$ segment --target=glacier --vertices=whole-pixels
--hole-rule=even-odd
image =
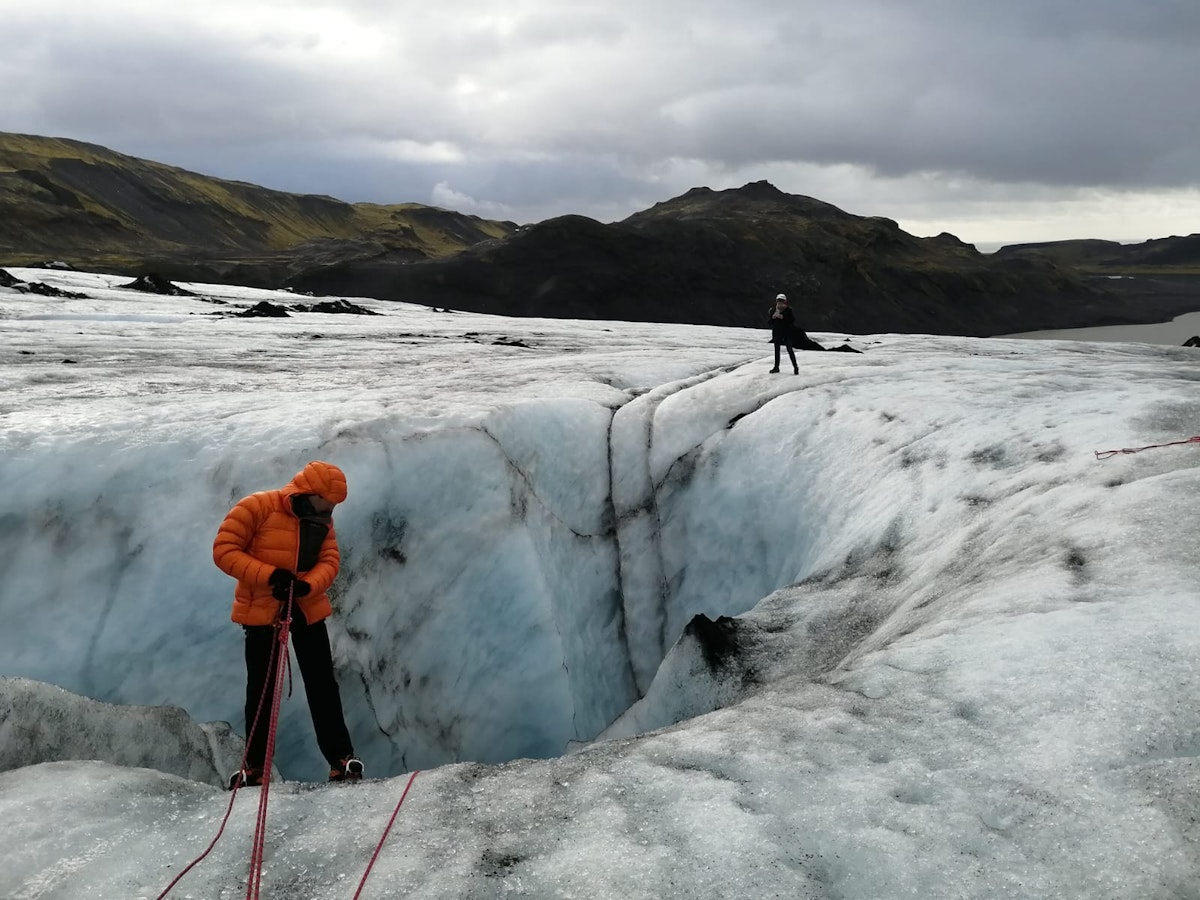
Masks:
[[[765,330],[487,317],[354,298],[378,317],[296,313],[284,320],[232,316],[255,303],[297,304],[291,293],[192,284],[193,298],[123,291],[116,276],[26,269],[12,273],[88,296],[57,299],[0,288],[3,370],[0,517],[0,674],[133,709],[76,703],[81,732],[103,734],[147,706],[187,710],[186,732],[240,725],[241,634],[227,619],[233,584],[210,563],[211,537],[229,505],[250,491],[280,486],[309,458],[329,458],[347,471],[351,495],[335,515],[344,558],[330,631],[351,730],[372,782],[326,788],[302,698],[284,702],[263,887],[273,897],[348,897],[411,771],[421,770],[363,896],[488,897],[1199,897],[1200,611],[1195,553],[1196,445],[1097,459],[1093,451],[1174,441],[1196,432],[1198,361],[1191,348],[909,335],[850,336],[863,355],[801,353],[801,375],[770,375]],[[227,800],[210,779],[117,748],[19,759],[0,775],[0,815],[8,848],[0,895],[17,897],[154,897],[214,834]],[[221,845],[171,896],[243,895],[253,801],[240,800]]]

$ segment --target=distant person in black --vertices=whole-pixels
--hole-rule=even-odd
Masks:
[[[785,346],[794,370],[794,374],[798,374],[798,367],[793,348],[793,334],[795,327],[795,321],[793,312],[790,308],[785,294],[781,293],[776,296],[775,304],[771,312],[769,322],[772,332],[772,342],[774,346],[774,366],[769,372],[778,374],[780,361],[780,345]]]

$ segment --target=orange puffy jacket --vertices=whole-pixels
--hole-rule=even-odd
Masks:
[[[308,624],[312,624],[332,615],[332,607],[326,593],[339,571],[340,555],[332,523],[319,551],[317,563],[308,571],[296,572],[300,538],[300,521],[292,509],[291,498],[300,494],[315,494],[332,503],[341,503],[347,495],[347,479],[338,467],[322,461],[312,461],[282,489],[255,493],[239,501],[222,522],[213,545],[213,561],[224,572],[237,579],[231,617],[234,622],[244,625],[270,625],[278,618],[282,604],[274,598],[268,580],[277,567],[294,572],[311,587],[310,594],[296,600]]]

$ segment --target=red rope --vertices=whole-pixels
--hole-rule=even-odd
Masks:
[[[396,819],[402,805],[420,770],[413,771],[401,796],[365,870],[352,900],[358,900],[368,877],[380,853],[384,843]]]
[[[1103,451],[1094,451],[1096,458],[1101,460],[1110,458],[1119,454],[1132,454],[1140,452],[1144,450],[1196,443],[1200,443],[1200,436],[1192,436],[1192,437],[1182,440],[1133,448],[1127,448]]]
[[[155,900],[163,900],[186,874],[208,856],[222,835],[231,814],[238,787],[235,787],[231,794],[228,806],[224,817],[216,834],[206,849],[195,859],[184,868],[158,896]]]
[[[281,656],[289,662],[286,668],[291,696],[291,674],[288,647],[291,620],[292,598],[289,594],[284,617],[278,624],[278,636],[272,650],[271,665],[274,669],[273,701],[263,768],[261,789],[247,885],[247,900],[260,900],[262,869],[264,857],[269,794],[285,668],[279,664]],[[180,872],[155,900],[162,900],[192,868],[208,856],[222,835],[230,817],[237,794],[244,780],[240,776],[235,782],[226,812],[217,833],[206,849]],[[414,770],[411,775],[367,866],[352,899],[358,900],[403,804],[420,770]],[[263,690],[250,732],[251,736],[258,726],[270,682],[264,682]],[[238,774],[244,773],[250,742],[248,738]]]
[[[259,900],[264,856],[269,793],[279,714],[281,701],[285,667],[279,663],[284,659],[288,659],[288,642],[290,630],[293,597],[290,590],[288,601],[278,628],[277,646],[271,659],[275,667],[275,679],[272,708],[264,760],[263,775],[255,833],[252,847],[246,896],[248,900]]]
[[[185,875],[209,855],[222,835],[231,815],[237,794],[243,785],[243,777],[238,777],[233,786],[228,806],[217,833],[204,851],[184,868],[157,897],[156,900],[163,900]],[[241,761],[239,765],[239,775],[245,772],[251,737],[257,730],[270,684],[271,683],[265,679],[253,722],[250,727]],[[271,665],[275,665],[279,647],[277,643],[272,649]],[[273,719],[277,720],[278,712],[278,698],[273,711]],[[290,657],[288,657],[289,695],[291,690],[290,677]]]

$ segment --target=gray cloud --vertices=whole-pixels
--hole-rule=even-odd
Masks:
[[[1200,215],[1200,99],[1200,4],[1187,0],[1011,0],[1005,3],[921,0],[900,4],[878,0],[614,1],[585,9],[532,0],[512,9],[481,0],[436,4],[371,0],[240,2],[213,0],[201,7],[114,0],[99,6],[73,0],[45,0],[6,14],[6,55],[0,62],[0,128],[91,140],[131,154],[282,189],[385,202],[453,197],[483,209],[506,209],[520,222],[568,211],[615,219],[701,182],[717,188],[769,176],[783,189],[840,203],[861,198],[875,213],[925,221],[922,211],[943,210],[948,231],[989,205],[1001,219],[1009,202],[1029,202],[1053,217],[1048,192],[1065,203],[1126,204],[1120,228],[1135,220],[1130,205]]]

